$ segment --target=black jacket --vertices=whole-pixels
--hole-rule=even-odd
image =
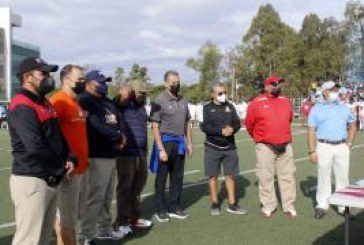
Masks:
[[[64,167],[66,160],[72,160],[75,164],[75,160],[68,152],[68,148],[65,140],[61,132],[59,120],[57,119],[55,111],[48,101],[39,97],[26,89],[21,89],[12,100],[9,106],[9,114],[8,118],[12,149],[13,159],[13,163],[12,174],[19,175],[37,177],[42,178],[52,176],[61,178],[66,171]]]
[[[87,134],[89,146],[89,158],[115,158],[117,153],[116,149],[116,145],[121,143],[121,134],[124,130],[121,118],[121,116],[118,111],[112,100],[106,97],[100,98],[96,98],[84,91],[78,98],[79,103],[87,113]]]
[[[205,144],[216,149],[221,150],[227,150],[236,148],[234,134],[239,131],[240,127],[240,120],[235,109],[233,105],[229,103],[225,103],[220,105],[210,102],[203,107],[203,122],[201,125],[201,129],[206,135],[206,139]],[[234,131],[233,135],[228,137],[222,135],[222,129],[227,125],[232,127]]]

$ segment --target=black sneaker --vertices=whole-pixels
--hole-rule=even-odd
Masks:
[[[221,214],[221,209],[219,204],[217,203],[212,203],[210,213],[212,214],[210,215],[216,216]]]
[[[181,210],[174,210],[176,211],[169,212],[169,216],[173,218],[181,219],[185,219],[189,217],[190,216],[183,211]]]
[[[86,239],[84,243],[84,245],[95,245],[96,244],[94,240],[88,240]]]
[[[159,221],[157,222],[163,223],[168,222],[170,221],[169,216],[166,212],[157,212],[159,213],[155,214],[155,218]]]
[[[326,215],[327,211],[321,208],[316,208],[315,211],[315,219],[321,219]]]
[[[242,215],[246,213],[247,213],[247,209],[246,211],[245,209],[240,207],[237,203],[233,204],[229,204],[228,208],[226,209],[229,213]]]

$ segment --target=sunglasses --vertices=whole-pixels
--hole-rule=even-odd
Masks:
[[[276,87],[281,83],[277,81],[278,82],[272,82],[271,85],[275,87]]]
[[[220,97],[222,95],[225,94],[226,96],[226,91],[221,92],[217,93]]]

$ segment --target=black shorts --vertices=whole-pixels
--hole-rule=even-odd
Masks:
[[[236,149],[230,150],[219,150],[212,148],[208,146],[205,146],[205,176],[209,177],[212,176],[216,176],[220,175],[221,171],[221,165],[223,165],[224,173],[225,177],[227,175],[238,175],[239,173],[239,161]]]

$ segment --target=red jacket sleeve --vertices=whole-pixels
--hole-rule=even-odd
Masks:
[[[245,121],[245,125],[247,130],[249,134],[253,137],[253,133],[256,120],[255,110],[256,104],[253,100],[252,102],[250,102],[247,109],[247,113]]]

